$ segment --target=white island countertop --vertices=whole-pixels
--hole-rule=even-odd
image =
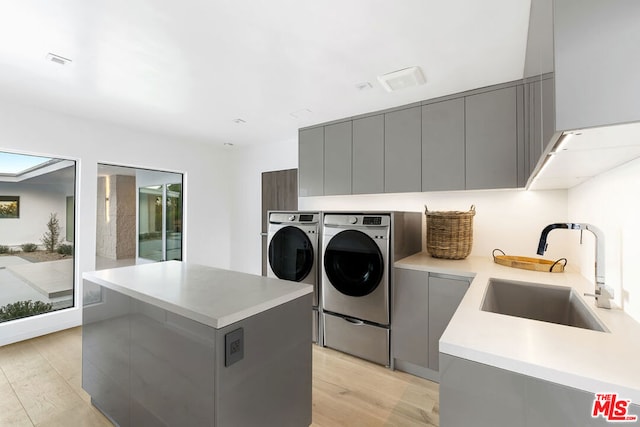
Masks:
[[[162,262],[83,273],[83,279],[196,321],[218,329],[313,292],[313,286],[305,284],[175,261]]]
[[[447,354],[594,393],[605,392],[618,392],[621,398],[630,399],[637,405],[640,401],[640,324],[620,309],[609,309],[597,308],[591,297],[582,297],[585,292],[593,293],[595,287],[580,274],[568,270],[562,273],[547,273],[530,271],[502,266],[494,263],[491,257],[470,257],[464,260],[446,260],[432,258],[428,253],[422,252],[397,261],[394,267],[446,274],[473,277],[470,287],[440,340],[440,351]],[[496,278],[569,287],[574,288],[610,332],[601,332],[482,311],[480,307],[490,278]]]

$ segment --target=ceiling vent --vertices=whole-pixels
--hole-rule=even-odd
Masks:
[[[46,59],[51,62],[55,63],[59,65],[66,65],[72,62],[72,60],[52,53],[48,53],[46,56]]]
[[[415,66],[414,66],[385,74],[377,77],[382,86],[389,92],[391,92],[410,87],[421,85],[426,83],[426,80],[420,68]]]

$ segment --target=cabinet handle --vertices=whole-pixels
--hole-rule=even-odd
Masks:
[[[352,324],[360,326],[360,325],[364,325],[364,322],[361,320],[354,319],[345,317],[344,320]]]

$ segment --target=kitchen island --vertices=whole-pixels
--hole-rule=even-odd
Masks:
[[[444,427],[462,425],[487,426],[599,426],[608,424],[602,413],[594,419],[592,413],[596,394],[617,394],[618,400],[630,399],[628,413],[639,417],[632,425],[640,425],[640,324],[622,310],[597,308],[592,298],[582,294],[594,292],[594,285],[577,272],[551,273],[528,271],[495,264],[491,257],[470,257],[464,260],[446,260],[433,258],[424,252],[396,261],[394,267],[438,274],[453,274],[474,278],[439,342],[440,360],[440,425]],[[483,311],[482,307],[489,282],[494,279],[539,284],[573,289],[606,328],[604,332]]]
[[[84,281],[100,286],[101,301],[83,306],[83,388],[91,395],[92,403],[119,426],[164,425],[233,426],[248,425],[308,426],[311,422],[311,325],[312,286],[174,261],[83,273]]]

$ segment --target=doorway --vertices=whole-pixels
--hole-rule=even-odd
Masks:
[[[268,254],[267,241],[268,219],[268,211],[296,211],[298,208],[298,169],[287,169],[262,173],[262,224],[261,228],[262,244],[262,275],[266,277],[267,271],[267,258]]]
[[[96,270],[143,263],[171,260],[183,260],[183,174],[177,173],[105,164],[98,164],[98,195],[96,249]]]

